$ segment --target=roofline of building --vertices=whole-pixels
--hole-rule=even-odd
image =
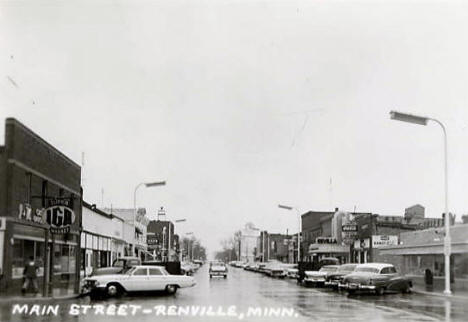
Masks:
[[[124,219],[111,213],[108,213],[102,210],[97,208],[95,204],[90,204],[83,200],[83,206],[88,209],[100,215],[111,219],[114,218],[118,219],[122,221],[126,221]]]
[[[27,131],[34,137],[50,149],[57,153],[59,155],[74,166],[80,169],[81,171],[81,166],[77,163],[68,157],[63,153],[56,148],[41,137],[36,133],[16,119],[11,117],[7,118],[6,117],[5,125],[11,124],[16,125]],[[5,138],[5,146],[6,144],[6,136]]]

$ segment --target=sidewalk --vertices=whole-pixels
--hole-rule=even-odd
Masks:
[[[451,295],[447,295],[443,293],[443,289],[440,289],[436,287],[430,286],[418,285],[414,285],[413,289],[412,289],[414,293],[432,296],[436,296],[445,298],[450,299],[457,299],[461,300],[468,301],[468,291],[464,290],[452,290],[452,294]]]
[[[81,296],[72,292],[69,292],[65,294],[62,292],[53,292],[55,293],[48,297],[44,297],[40,294],[27,293],[24,295],[12,295],[0,296],[0,305],[6,305],[28,303],[34,303],[38,302],[42,303],[62,301],[73,299],[77,299]]]

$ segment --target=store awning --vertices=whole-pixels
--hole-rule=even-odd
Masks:
[[[317,243],[309,245],[308,253],[311,255],[312,254],[330,253],[343,254],[349,254],[350,250],[350,246],[349,245],[329,244],[318,244]]]

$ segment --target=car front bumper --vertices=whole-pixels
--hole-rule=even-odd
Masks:
[[[304,279],[305,282],[319,283],[323,283],[325,282],[325,278],[321,277],[307,277],[307,275]]]
[[[227,272],[223,271],[210,271],[209,274],[213,276],[226,276],[227,274]]]
[[[365,290],[372,291],[376,289],[376,286],[374,285],[366,285],[355,283],[340,283],[338,284],[339,288],[340,288],[348,290]]]
[[[339,284],[339,282],[335,280],[331,280],[329,281],[325,281],[324,285],[325,284],[327,286],[337,287]]]

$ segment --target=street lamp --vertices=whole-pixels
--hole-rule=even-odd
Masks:
[[[298,241],[297,257],[297,261],[299,264],[300,258],[300,251],[301,245],[300,241],[301,223],[301,219],[299,210],[297,208],[285,205],[279,204],[278,207],[282,209],[291,210],[295,210],[298,216],[298,223],[299,221],[297,237]]]
[[[444,181],[445,195],[445,233],[444,244],[445,266],[445,287],[444,294],[449,295],[451,294],[450,285],[450,261],[451,249],[450,226],[450,217],[448,209],[448,173],[447,138],[446,129],[444,125],[439,121],[433,118],[417,116],[409,114],[394,111],[390,111],[390,117],[391,119],[405,122],[410,123],[422,125],[427,125],[427,121],[433,121],[440,125],[441,129],[442,127],[444,142],[444,169],[445,177]]]
[[[144,185],[147,189],[148,188],[159,186],[163,186],[166,185],[166,181],[159,181],[157,182],[141,183],[136,186],[134,190],[133,216],[133,224],[135,229],[136,227],[136,211],[137,213],[136,204],[136,195],[138,188],[139,188]],[[135,252],[135,241],[134,242],[132,251],[134,255]],[[135,233],[134,236],[135,238]]]
[[[172,244],[171,243],[171,237],[170,228],[169,230],[169,234],[168,239],[169,247],[168,245],[169,249],[168,251],[169,261],[170,259],[170,252]],[[179,219],[174,221],[176,222],[175,223],[177,223],[184,222],[187,220],[185,219]],[[174,223],[174,230],[175,232],[175,225]]]

